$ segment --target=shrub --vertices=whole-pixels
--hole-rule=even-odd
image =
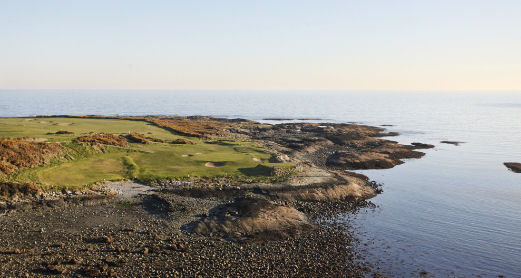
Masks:
[[[50,143],[34,142],[28,141],[22,138],[13,139],[9,138],[0,138],[0,171],[6,174],[10,174],[19,169],[32,167],[47,163],[54,158],[61,158],[64,154],[64,147],[59,143]]]
[[[137,133],[129,133],[129,134],[125,136],[127,140],[134,143],[147,144],[151,144],[152,142],[145,136],[141,134]]]
[[[173,141],[172,140],[172,144],[196,144],[192,141],[184,138],[179,138]]]
[[[79,137],[75,140],[76,142],[83,143],[87,143],[93,145],[111,145],[123,147],[127,147],[128,143],[126,139],[125,138],[121,136],[108,133],[90,133],[90,134]]]
[[[173,131],[179,134],[190,136],[203,138],[207,138],[216,135],[226,135],[226,129],[230,127],[231,124],[217,121],[207,120],[176,119],[162,119],[148,118],[145,120],[160,127],[168,129]]]
[[[65,135],[70,134],[74,134],[74,132],[67,131],[63,130],[61,130],[54,133],[58,135],[62,134]]]

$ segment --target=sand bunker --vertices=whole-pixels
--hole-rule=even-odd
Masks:
[[[226,162],[207,162],[206,164],[205,162],[205,167],[215,168],[216,167],[222,167],[226,165]]]
[[[184,154],[180,156],[184,157],[191,157],[194,155],[188,154]]]
[[[261,162],[264,160],[257,158],[252,158],[252,160],[257,162]]]

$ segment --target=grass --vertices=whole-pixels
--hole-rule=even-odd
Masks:
[[[196,137],[208,138],[218,134],[222,134],[224,129],[232,123],[226,123],[217,121],[207,120],[198,120],[180,119],[176,120],[172,119],[162,119],[148,118],[147,121],[155,124],[156,125],[175,132],[180,134],[189,136]]]
[[[61,186],[79,186],[107,180],[121,180],[127,177],[127,169],[123,164],[120,155],[122,154],[114,153],[113,154],[96,156],[90,158],[74,161],[40,169],[35,169],[37,178],[34,182],[40,182],[45,185],[50,186],[54,185]]]
[[[262,159],[267,158],[271,155],[265,151],[260,152],[252,142],[235,142],[236,145],[248,146],[250,151],[246,153],[235,151],[232,146],[226,146],[215,144],[174,145],[158,144],[151,146],[152,153],[133,153],[129,155],[141,168],[138,179],[147,180],[153,177],[177,178],[184,177],[196,177],[232,176],[237,177],[241,175],[239,168],[256,166],[258,163],[252,159],[256,157]],[[224,166],[215,168],[205,167],[206,162],[225,162]]]
[[[21,137],[46,138],[52,142],[64,142],[71,141],[83,134],[87,134],[91,132],[102,133],[108,133],[124,135],[133,132],[143,134],[147,136],[167,140],[173,140],[180,137],[164,129],[160,128],[153,124],[143,121],[110,119],[72,118],[55,117],[57,118],[0,118],[0,137]],[[72,134],[54,134],[59,131],[66,131],[74,133]]]
[[[205,177],[209,178],[226,176],[240,179],[265,181],[274,180],[281,177],[274,177],[271,169],[276,168],[292,168],[292,164],[261,162],[268,161],[272,154],[265,147],[253,142],[223,139],[209,141],[199,138],[183,136],[144,121],[132,120],[53,117],[49,118],[0,118],[0,137],[19,137],[46,138],[48,142],[61,142],[65,150],[67,159],[55,160],[39,166],[20,170],[8,175],[0,175],[0,181],[24,183],[37,183],[44,189],[66,189],[83,188],[108,180],[134,179],[144,182],[163,179],[182,179],[194,177]],[[130,133],[141,134],[148,138],[162,139],[148,144],[129,143],[128,147],[106,146],[100,149],[84,143],[78,143],[76,139],[92,132],[125,135]],[[177,139],[190,140],[193,144],[170,144]],[[223,167],[205,167],[208,161]],[[71,133],[55,134],[59,131],[67,131]]]
[[[124,165],[127,169],[126,178],[133,179],[137,178],[139,174],[139,167],[130,156],[123,156],[122,159]]]

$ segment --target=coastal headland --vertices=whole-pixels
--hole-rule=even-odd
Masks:
[[[186,117],[164,116],[130,117],[80,116],[46,116],[26,118],[0,118],[0,264],[6,277],[61,275],[94,277],[109,276],[213,277],[232,276],[322,277],[329,276],[359,277],[378,273],[353,250],[354,235],[344,224],[337,223],[334,216],[354,211],[382,190],[380,186],[354,170],[392,168],[408,159],[421,157],[425,154],[418,150],[434,147],[423,143],[401,144],[386,138],[398,134],[386,132],[383,128],[354,124],[314,123],[292,123],[268,124],[240,119],[226,119],[198,116]]]

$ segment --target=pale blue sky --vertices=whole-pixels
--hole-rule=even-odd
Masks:
[[[389,0],[299,1],[267,1],[226,0],[190,1],[73,0],[53,1],[0,0],[0,88],[61,89],[277,89],[390,90],[521,90],[521,1],[493,0],[435,0],[395,1]]]

